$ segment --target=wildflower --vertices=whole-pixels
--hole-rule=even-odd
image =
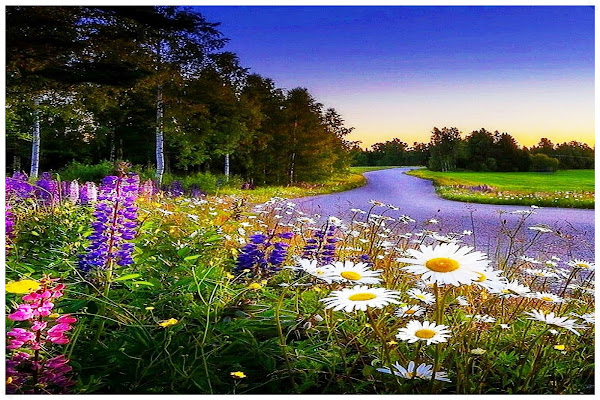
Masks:
[[[179,322],[178,320],[174,318],[169,318],[171,319],[161,321],[157,324],[162,327],[167,327],[172,326],[178,323]]]
[[[236,266],[233,271],[239,274],[247,272],[251,272],[255,275],[272,274],[281,270],[281,266],[287,257],[287,249],[290,244],[280,241],[273,241],[275,235],[269,236],[258,233],[249,237],[249,242],[241,248],[236,261]],[[283,238],[291,236],[285,234]]]
[[[405,328],[400,328],[396,337],[409,343],[413,343],[420,340],[425,341],[427,345],[445,342],[450,335],[450,331],[448,330],[446,325],[438,325],[434,322],[410,320]]]
[[[500,324],[500,327],[503,329],[510,329],[510,326],[507,324]]]
[[[487,350],[480,348],[475,348],[470,351],[471,354],[477,355],[481,355],[487,352],[485,351]]]
[[[431,218],[433,219],[429,219],[427,222],[431,224],[438,224],[439,222],[439,220],[435,219]]]
[[[513,297],[526,296],[530,292],[530,288],[526,286],[521,284],[517,280],[511,281],[502,288],[499,294],[504,297]]]
[[[225,277],[228,279],[233,279],[235,276],[232,274],[228,272],[229,273],[226,273]]]
[[[393,340],[392,340],[385,343],[389,346],[393,346],[398,344],[398,342]]]
[[[57,181],[53,179],[51,174],[45,171],[42,175],[41,179],[36,182],[37,187],[36,190],[36,197],[38,197],[40,204],[50,206],[56,205],[58,203],[60,196],[60,188]]]
[[[595,314],[593,313],[591,313],[579,315],[575,313],[573,313],[569,314],[577,317],[583,320],[587,323],[591,324],[595,324]]]
[[[245,378],[247,377],[245,373],[241,371],[237,371],[233,372],[230,372],[230,376],[231,376],[236,379],[240,379]]]
[[[456,299],[457,303],[461,306],[468,306],[470,305],[465,296],[457,296]]]
[[[555,345],[552,347],[556,350],[562,351],[565,350],[566,346],[564,345]]]
[[[588,262],[580,259],[575,259],[571,261],[566,264],[574,268],[589,270],[594,270],[595,268],[595,263]]]
[[[15,327],[7,332],[7,349],[12,351],[6,361],[7,393],[37,393],[41,390],[45,393],[64,392],[66,387],[73,385],[72,381],[67,377],[67,373],[71,371],[67,358],[62,355],[48,359],[44,357],[50,346],[66,344],[70,341],[66,333],[72,329],[72,324],[78,320],[68,314],[60,315],[51,311],[54,306],[51,300],[62,296],[65,285],[56,283],[57,279],[45,277],[39,281],[36,289],[29,290],[21,299],[25,302],[18,305],[17,310],[7,316],[11,320],[27,323],[28,327]],[[33,284],[27,287],[32,288]]]
[[[312,260],[301,258],[297,259],[298,266],[291,268],[302,271],[325,281],[330,284],[333,280],[329,275],[329,269],[331,266],[317,266],[317,260]]]
[[[478,278],[472,283],[482,287],[493,293],[496,293],[502,290],[508,282],[506,278],[501,276],[502,271],[495,270],[490,267],[486,267],[481,270],[476,272]]]
[[[28,293],[39,289],[40,285],[38,281],[30,280],[22,280],[14,282],[10,282],[5,285],[6,292],[18,294]]]
[[[415,288],[407,290],[407,293],[411,298],[416,299],[422,301],[427,304],[431,304],[435,302],[435,298],[433,294],[425,292],[419,289]]]
[[[520,259],[526,262],[534,264],[540,264],[540,261],[537,260],[533,258],[525,256],[521,256]]]
[[[134,203],[137,197],[139,182],[138,176],[134,174],[127,177],[121,176],[107,176],[103,180],[94,214],[96,221],[92,223],[93,232],[88,238],[91,243],[87,248],[85,254],[79,256],[79,267],[83,272],[88,272],[92,269],[107,269],[114,262],[122,267],[133,263],[132,255],[134,244],[126,242],[134,238],[135,234],[134,229],[137,225],[137,208]]]
[[[476,273],[483,270],[490,263],[486,255],[480,252],[470,252],[474,249],[468,246],[460,247],[456,244],[452,243],[444,243],[434,247],[421,245],[419,251],[412,249],[406,251],[414,258],[401,258],[396,261],[410,264],[402,268],[409,272],[417,274],[421,274],[421,279],[427,283],[448,284],[459,286],[462,284],[470,284],[474,281],[478,280],[480,276]]]
[[[385,203],[375,200],[370,200],[369,203],[375,206],[384,207],[385,207]]]
[[[326,277],[338,282],[357,284],[376,284],[382,280],[376,277],[381,274],[382,270],[369,270],[367,264],[363,263],[354,263],[351,261],[347,260],[344,262],[336,262],[332,265],[324,267],[328,268]]]
[[[433,366],[422,363],[415,369],[415,365],[416,365],[414,361],[410,361],[406,369],[397,362],[391,365],[395,370],[393,371],[389,368],[377,368],[377,371],[382,373],[393,374],[400,377],[408,379],[420,378],[426,380],[431,380],[433,373]],[[447,377],[447,373],[441,371],[435,373],[435,380],[438,380],[448,382],[452,382]]]
[[[583,328],[585,326],[577,325],[575,320],[569,319],[566,317],[559,317],[554,315],[554,312],[550,312],[549,314],[545,314],[543,310],[534,310],[531,312],[525,312],[525,314],[530,315],[529,320],[535,320],[543,322],[547,324],[566,329],[572,332],[578,336],[581,334],[575,329]]]
[[[466,315],[466,317],[469,317],[478,322],[488,323],[492,323],[496,321],[496,318],[492,317],[493,316],[476,314],[474,315]]]
[[[559,276],[555,273],[551,271],[544,269],[525,269],[524,272],[530,275],[539,277],[548,278],[558,278]]]
[[[546,292],[538,292],[536,293],[529,294],[529,297],[542,300],[546,302],[553,303],[561,303],[565,301],[566,300],[552,293]]]
[[[348,312],[356,310],[366,311],[367,307],[381,308],[391,303],[398,304],[399,292],[382,288],[370,288],[366,286],[352,286],[354,287],[331,292],[330,297],[319,300],[326,304],[326,308],[333,308],[334,311],[341,310]]]
[[[417,305],[405,305],[395,311],[394,315],[398,317],[409,317],[407,316],[415,317],[423,315],[426,309],[422,307]]]
[[[528,228],[528,229],[537,231],[542,233],[546,233],[553,232],[553,230],[547,226],[545,225],[537,225],[529,227]]]
[[[254,282],[248,285],[248,289],[254,290],[258,290],[258,289],[262,288],[262,285],[256,282]]]
[[[154,310],[155,308],[151,306],[147,306],[149,307],[145,307],[145,310],[150,311]]]

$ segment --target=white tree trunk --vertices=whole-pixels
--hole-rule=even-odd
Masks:
[[[39,163],[40,141],[40,124],[39,113],[40,97],[36,96],[34,99],[33,117],[34,117],[33,129],[32,142],[32,151],[31,162],[30,177],[37,178],[39,173]]]
[[[227,181],[229,180],[230,170],[230,156],[228,152],[225,156],[224,171],[225,176]]]
[[[164,115],[162,86],[159,86],[157,91],[156,116],[156,166],[157,164],[156,177],[157,183],[160,185],[162,182],[164,171],[165,166],[164,159],[164,127],[163,117]]]

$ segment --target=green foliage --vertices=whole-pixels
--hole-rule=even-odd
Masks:
[[[89,164],[85,164],[74,161],[58,171],[57,172],[62,180],[78,180],[81,182],[100,182],[106,175],[115,175],[116,171],[115,163],[112,163],[108,161],[104,161],[100,163],[91,165]]]
[[[530,157],[531,161],[531,170],[537,172],[555,172],[558,168],[559,164],[559,160],[548,156],[542,153],[537,153],[539,154],[534,154]]]

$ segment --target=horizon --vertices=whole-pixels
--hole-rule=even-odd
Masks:
[[[433,127],[457,127],[464,134],[481,129],[510,133],[521,146],[532,147],[544,136],[554,143],[578,141],[595,148],[594,94],[594,8],[587,6],[193,6],[210,22],[220,22],[218,29],[230,40],[223,50],[237,53],[242,65],[252,72],[272,79],[279,88],[306,87],[319,103],[338,110],[347,126],[356,128],[346,139],[360,141],[363,148],[397,138],[407,143],[428,142]]]

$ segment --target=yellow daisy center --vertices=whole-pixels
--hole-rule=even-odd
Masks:
[[[584,263],[577,263],[576,266],[580,268],[585,268],[585,269],[589,268],[589,265]]]
[[[410,309],[408,310],[406,310],[405,313],[406,314],[412,315],[413,314],[417,311]]]
[[[485,274],[478,272],[475,273],[479,276],[477,280],[475,281],[478,282],[482,282],[486,280],[487,278]]]
[[[350,280],[357,280],[361,279],[362,276],[358,273],[353,271],[342,271],[340,275],[344,278]]]
[[[453,271],[459,268],[459,263],[452,259],[446,258],[440,257],[442,258],[435,258],[428,260],[425,264],[426,267],[431,270],[436,272],[440,272],[444,273]]]
[[[375,294],[371,293],[358,293],[351,295],[348,299],[352,301],[365,301],[373,299],[377,297]]]
[[[539,298],[542,299],[542,300],[552,302],[553,300],[554,299],[548,296],[543,296]]]
[[[409,378],[409,379],[414,377],[415,375],[415,373],[413,372],[406,372],[406,377]]]
[[[429,339],[435,336],[436,334],[437,333],[433,330],[429,329],[420,329],[415,332],[415,336],[422,339]]]

